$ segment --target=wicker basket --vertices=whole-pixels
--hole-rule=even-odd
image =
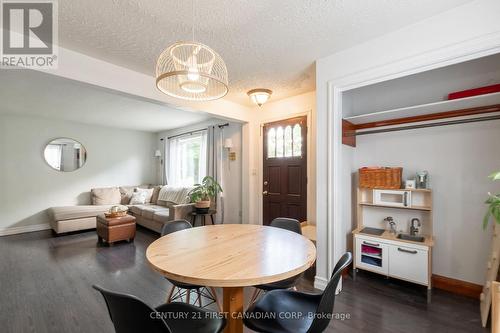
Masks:
[[[384,167],[365,167],[359,169],[359,186],[362,188],[373,188],[396,189],[400,189],[402,184],[402,172],[403,168],[399,167],[394,168]]]
[[[108,213],[110,212],[105,213],[105,217],[108,218],[113,218],[122,217],[127,215],[127,211],[120,211],[122,212],[118,212]]]

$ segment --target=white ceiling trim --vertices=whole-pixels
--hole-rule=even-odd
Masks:
[[[195,112],[205,112],[217,117],[227,118],[229,120],[244,122],[250,121],[251,116],[251,108],[224,99],[208,102],[201,102],[201,103],[181,101],[170,97],[158,91],[155,84],[155,78],[151,76],[141,73],[98,59],[67,49],[63,47],[59,47],[59,61],[58,68],[54,70],[39,70],[42,72],[85,83],[105,88],[156,101],[168,107]]]
[[[191,112],[170,107],[161,102],[100,87],[36,71],[21,69],[1,70],[2,79],[0,83],[0,99],[2,103],[0,107],[0,114],[40,117],[63,120],[95,125],[152,132],[156,132],[181,127],[214,119],[212,115],[202,112]]]

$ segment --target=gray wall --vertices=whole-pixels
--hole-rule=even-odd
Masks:
[[[357,137],[357,148],[344,148],[348,151],[344,156],[352,158],[351,172],[353,175],[360,166],[402,166],[404,170],[404,179],[412,177],[417,170],[427,170],[430,174],[431,186],[433,190],[435,247],[433,254],[433,273],[453,278],[480,284],[484,283],[485,267],[490,250],[491,230],[482,231],[482,219],[486,210],[485,202],[488,192],[500,193],[500,183],[493,183],[486,177],[493,172],[500,169],[500,121],[487,122],[363,136]],[[344,177],[351,179],[345,172]]]
[[[0,231],[9,228],[49,223],[46,211],[49,207],[90,203],[89,190],[94,187],[125,185],[132,185],[155,182],[154,167],[154,152],[156,135],[153,133],[118,129],[43,118],[0,114]],[[58,172],[49,167],[44,161],[43,152],[45,145],[51,140],[58,137],[66,137],[73,138],[82,143],[87,150],[88,158],[83,168],[73,172]]]

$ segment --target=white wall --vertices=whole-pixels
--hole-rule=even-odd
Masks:
[[[232,152],[236,152],[236,161],[229,161],[228,157],[228,153],[226,149],[223,150],[222,163],[222,177],[221,186],[223,187],[224,217],[224,223],[242,223],[242,133],[242,124],[239,123],[229,122],[229,126],[224,127],[224,137],[232,139],[233,145]],[[212,120],[185,127],[175,129],[158,133],[157,138],[158,148],[163,152],[164,147],[160,143],[160,139],[171,136],[222,124],[228,123],[227,121],[219,119]],[[217,217],[219,222],[221,218],[220,209]]]
[[[500,11],[500,2],[496,0],[476,0],[443,13],[348,49],[318,60],[316,66],[317,130],[317,205],[318,251],[316,287],[323,286],[335,262],[345,250],[345,237],[341,230],[343,223],[344,209],[351,209],[343,207],[340,198],[348,194],[342,186],[342,165],[346,156],[342,152],[340,129],[341,106],[337,89],[347,90],[452,64],[459,60],[464,61],[495,53],[500,46],[500,21],[497,16]]]
[[[353,172],[363,166],[402,166],[404,171],[403,179],[414,178],[415,171],[429,170],[431,187],[433,191],[433,206],[434,232],[436,244],[433,253],[433,273],[479,284],[484,283],[486,262],[490,249],[491,231],[482,229],[482,221],[486,208],[484,202],[489,191],[496,193],[500,192],[500,184],[494,184],[486,177],[493,172],[500,169],[500,155],[498,147],[500,140],[500,121],[496,121],[449,126],[362,136],[357,138],[357,147],[353,149]],[[401,224],[398,229],[408,227]],[[408,221],[396,221],[403,224]]]
[[[252,140],[250,153],[252,157],[251,167],[252,171],[250,176],[252,187],[249,193],[253,193],[252,200],[252,207],[251,211],[255,212],[251,220],[256,224],[262,224],[263,159],[263,140],[261,126],[265,123],[294,117],[305,114],[308,118],[308,139],[307,143],[308,159],[308,167],[307,174],[308,178],[307,195],[307,218],[309,222],[316,223],[316,152],[315,148],[316,144],[316,118],[315,93],[314,91],[264,104],[262,107],[255,107],[253,111],[255,116],[252,122]]]
[[[11,115],[0,115],[0,189],[0,231],[10,228],[49,223],[46,211],[49,207],[90,203],[89,189],[96,187],[145,184],[154,183],[154,152],[156,135],[152,133],[109,128],[43,118]],[[83,168],[73,172],[58,172],[48,166],[43,157],[44,146],[51,140],[58,137],[72,138],[82,143],[87,150],[87,161]]]

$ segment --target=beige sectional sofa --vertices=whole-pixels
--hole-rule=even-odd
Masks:
[[[176,202],[160,200],[159,195],[161,190],[164,197],[177,197],[174,195],[168,195],[170,190],[168,186],[153,186],[155,187],[140,185],[142,186],[128,186],[91,189],[91,199],[92,205],[88,205],[57,207],[48,208],[51,216],[51,227],[57,234],[81,230],[96,228],[96,216],[108,211],[112,206],[121,204],[129,206],[129,214],[135,216],[138,224],[157,232],[161,231],[163,225],[169,221],[176,219],[188,219],[193,209],[194,204],[189,203],[189,198],[180,197]],[[142,204],[130,204],[130,199],[133,193],[136,188],[153,188],[153,193],[149,202]]]

